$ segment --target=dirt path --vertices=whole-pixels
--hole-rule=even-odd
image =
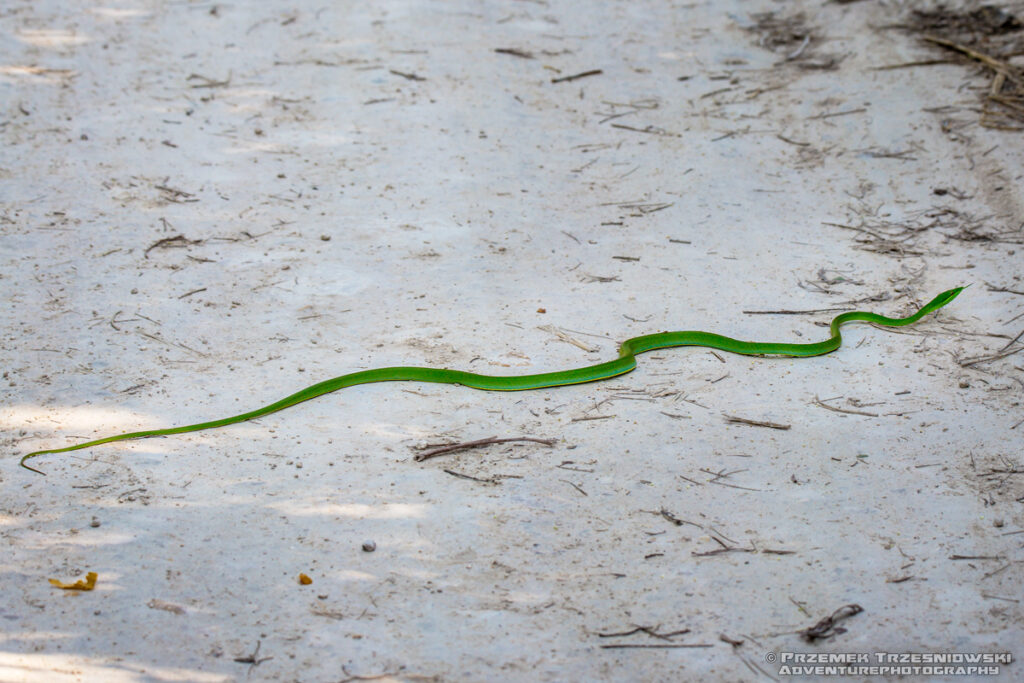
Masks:
[[[802,653],[848,653],[856,664],[876,664],[874,653],[1009,653],[1022,642],[1024,315],[1023,6],[942,13],[893,2],[306,3],[126,2],[111,6],[43,0],[0,8],[0,251],[4,462],[0,466],[0,679],[7,681],[293,680],[297,681],[780,680]],[[758,359],[684,348],[645,355],[636,373],[604,383],[507,395],[439,385],[383,384],[358,387],[241,426],[37,458],[45,478],[17,468],[21,454],[114,433],[198,422],[252,409],[312,383],[361,368],[424,364],[505,375],[556,370],[613,359],[618,339],[669,329],[704,329],[747,339],[813,341],[839,309],[904,314],[944,289],[974,283],[940,314],[900,332],[851,326],[838,353],[815,359]],[[493,437],[509,441],[416,459],[428,449]],[[96,572],[93,591],[54,587],[84,579]],[[1004,681],[1020,676],[1019,665],[996,662]]]

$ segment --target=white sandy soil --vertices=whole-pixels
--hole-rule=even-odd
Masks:
[[[1023,360],[1024,221],[1022,133],[990,125],[985,102],[993,71],[902,28],[913,2],[492,2],[11,2],[0,4],[0,266],[3,401],[0,407],[0,681],[570,681],[782,680],[784,653],[1024,653]],[[323,379],[364,368],[413,364],[522,375],[610,361],[623,338],[670,329],[702,329],[755,340],[819,341],[836,312],[855,308],[903,316],[945,288],[974,285],[942,312],[899,332],[851,325],[839,352],[821,358],[764,359],[682,348],[644,355],[636,372],[607,382],[511,395],[416,383],[360,386],[240,426],[35,458],[46,478],[17,467],[21,454],[128,431],[193,423],[249,410]],[[493,437],[551,439],[555,445],[515,441],[414,461],[425,446]],[[836,612],[837,634],[811,643],[799,633]],[[98,574],[94,591],[60,590],[47,580],[71,581]],[[1017,662],[991,680],[1021,680]]]

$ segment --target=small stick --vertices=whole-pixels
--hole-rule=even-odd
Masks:
[[[420,462],[432,458],[445,453],[495,444],[524,441],[539,443],[549,446],[553,446],[556,440],[552,439],[542,439],[527,437],[497,438],[496,436],[479,440],[442,446],[416,455],[413,461]]]
[[[723,88],[708,92],[701,95],[699,99],[702,99],[715,96],[716,95],[731,91],[733,89],[730,87]]]
[[[805,615],[809,617],[811,616],[804,606],[804,604],[798,601],[791,597],[789,597],[790,602],[791,602]]]
[[[628,631],[618,632],[601,632],[597,633],[598,637],[604,638],[609,637],[623,637],[633,635],[640,632],[644,631],[644,627],[636,627]]]
[[[609,632],[601,632],[597,633],[598,637],[604,638],[613,637],[624,637],[634,635],[638,633],[644,633],[663,640],[667,640],[674,636],[686,634],[690,632],[689,628],[665,633],[658,632],[658,627],[638,626],[628,631],[608,633]]]
[[[402,77],[408,80],[419,81],[423,81],[427,80],[426,78],[418,75],[414,73],[408,73],[397,71],[398,70],[389,69],[389,73]]]
[[[602,74],[604,72],[599,69],[595,69],[557,78],[551,80],[551,83],[556,83],[567,82],[590,76]]]
[[[761,492],[762,488],[752,488],[749,486],[742,486],[732,483],[727,483],[724,481],[720,481],[717,479],[709,479],[707,483],[716,483],[720,486],[727,486],[730,488],[738,488],[742,490],[756,490],[756,492]],[[701,470],[706,472],[709,470]]]
[[[831,406],[824,402],[816,395],[813,403],[817,405],[831,411],[840,413],[858,415],[873,417],[879,417],[879,414],[862,411],[859,411]]]
[[[758,421],[740,417],[737,416],[725,415],[727,423],[742,424],[763,427],[781,430],[789,430],[792,425],[776,423],[767,421]]]
[[[1019,74],[1016,73],[1012,66],[1006,63],[962,45],[946,39],[930,35],[924,35],[921,39],[955,51],[956,51],[984,64],[995,71],[1003,75],[1005,78],[1018,85],[1022,85],[1022,80]]]
[[[448,469],[443,469],[444,472],[455,477],[486,484],[496,485],[500,483],[500,481],[493,479],[486,479],[474,477],[473,476],[461,473]]]
[[[600,349],[588,345],[570,336],[553,325],[548,325],[544,326],[538,326],[538,329],[554,335],[560,340],[573,345],[587,352],[595,352]]]
[[[745,310],[741,313],[748,314],[760,314],[783,315],[793,315],[814,314],[847,310],[844,308],[838,308],[813,309],[801,310],[791,310],[787,309],[775,310]]]
[[[998,351],[1001,352],[1005,351],[1011,346],[1018,341],[1024,336],[1024,329],[1018,335]]]
[[[1024,295],[1024,291],[1013,290],[1006,287],[994,287],[990,285],[988,287],[988,291],[994,292],[1009,293],[1020,295]]]
[[[1000,359],[1014,354],[1024,350],[1024,346],[1013,350],[1000,352],[993,355],[972,359],[960,362],[961,367],[968,367],[976,364]]]
[[[584,496],[589,498],[589,494],[579,486],[576,484],[568,480],[560,480],[561,482],[569,484],[571,486]]]
[[[730,546],[709,551],[701,552],[692,552],[692,555],[696,557],[703,557],[712,556],[732,552],[741,552],[752,553],[757,551],[751,548],[745,548]],[[713,539],[717,541],[719,539]]]
[[[184,247],[190,245],[200,244],[202,240],[190,240],[183,235],[178,235],[158,240],[145,249],[144,254],[144,258],[148,258],[148,253],[152,250],[157,248],[174,247]],[[158,189],[163,189],[158,186]]]
[[[515,48],[494,48],[494,53],[505,54],[518,57],[525,59],[534,59],[534,55],[529,52]]]
[[[808,117],[809,120],[818,119],[823,119],[866,112],[867,108],[858,108],[856,109],[830,113],[826,113]]]
[[[666,131],[651,125],[644,128],[639,128],[622,124],[611,124],[611,127],[635,132],[659,135],[673,135]],[[654,212],[652,211],[642,212],[645,213]]]
[[[189,198],[194,197],[195,195],[186,191],[164,185],[154,185],[154,188],[172,195],[176,197]]]
[[[790,139],[780,134],[776,134],[777,138],[789,144],[797,146],[809,146],[812,144],[808,142],[802,142]]]
[[[1010,562],[997,569],[987,573],[981,578],[987,579],[1003,571],[1014,564],[1013,562]],[[1010,533],[1016,533],[1015,531]]]
[[[190,87],[196,89],[207,88],[227,87],[230,83],[231,79],[231,75],[230,71],[228,76],[225,80],[217,81],[208,77],[193,73],[188,76],[186,80],[189,81],[198,79],[204,81],[203,83],[190,85]]]
[[[872,69],[876,71],[889,70],[914,67],[948,64],[953,63],[949,60],[931,59],[933,60],[925,60],[901,63],[897,64],[879,66]]]

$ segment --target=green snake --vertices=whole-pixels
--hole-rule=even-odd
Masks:
[[[494,376],[455,370],[420,367],[390,367],[358,371],[314,384],[280,400],[252,411],[221,419],[184,426],[119,434],[60,448],[41,450],[26,454],[21,459],[20,466],[40,474],[44,473],[26,464],[29,459],[42,455],[67,452],[119,441],[177,434],[216,428],[259,418],[303,402],[350,386],[385,381],[414,381],[453,384],[489,391],[518,391],[592,382],[625,374],[636,368],[636,355],[658,349],[685,346],[699,346],[745,355],[763,356],[767,355],[805,357],[828,354],[841,346],[840,326],[848,322],[858,321],[893,327],[910,325],[932,312],[948,304],[965,288],[957,287],[940,294],[913,314],[904,318],[894,318],[863,311],[844,312],[831,320],[829,340],[811,343],[748,342],[704,331],[672,331],[634,337],[621,343],[617,360],[564,371],[517,376]]]

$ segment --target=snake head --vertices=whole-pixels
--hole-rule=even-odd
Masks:
[[[948,304],[971,284],[958,287],[943,292],[937,296],[928,304],[924,307],[930,310],[935,310]]]

